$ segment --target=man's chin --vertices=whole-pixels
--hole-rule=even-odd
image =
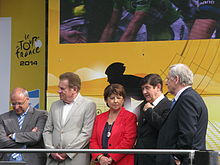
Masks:
[[[173,94],[173,92],[172,91],[168,89],[168,91],[167,92],[171,94]]]
[[[23,111],[18,110],[20,111],[16,110],[15,110],[15,112],[18,116],[19,115],[23,113]]]
[[[153,99],[149,97],[145,97],[145,100],[148,102],[152,100]]]

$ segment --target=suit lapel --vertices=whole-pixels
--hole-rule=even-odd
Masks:
[[[143,121],[144,115],[143,108],[146,103],[146,101],[143,101],[140,105],[140,114],[138,122],[138,128],[141,128],[143,125]]]
[[[115,135],[116,133],[114,132],[121,131],[120,128],[121,123],[125,121],[124,118],[124,114],[125,110],[123,106],[117,117],[112,128],[112,134]]]
[[[71,109],[68,114],[64,123],[63,122],[63,126],[65,126],[71,118],[72,115],[77,108],[78,108],[75,104],[75,102],[72,107],[71,108]],[[62,122],[62,119],[61,120]]]
[[[178,99],[175,103],[170,110],[170,112],[173,111],[173,110],[179,102],[181,99],[181,98],[184,94],[185,93],[192,89],[190,86],[189,88],[185,89],[180,95]]]
[[[165,118],[163,123],[166,121],[170,114],[173,110],[177,103],[178,103],[179,99],[178,99],[173,107],[170,107],[170,109],[166,117],[167,118]]]
[[[166,95],[155,107],[154,110],[158,112],[164,105],[165,102],[166,104],[167,97],[166,99]]]
[[[107,112],[103,114],[102,118],[100,118],[100,122],[99,126],[101,127],[98,127],[98,130],[100,134],[99,143],[100,144],[102,144],[102,136],[104,129],[105,126],[108,119],[109,113],[109,111],[107,111]]]
[[[24,119],[24,121],[22,125],[21,132],[25,132],[24,131],[28,125],[29,123],[32,119],[34,111],[32,107],[30,107]]]
[[[168,117],[172,111],[173,111],[176,106],[177,104],[178,106],[179,101],[180,101],[182,96],[184,96],[182,95],[190,90],[192,90],[192,87],[190,87],[188,88],[182,92],[178,99],[175,103],[173,107],[172,107],[168,113],[168,114],[164,121],[165,122]]]
[[[18,117],[15,112],[13,109],[11,115],[10,113],[12,120],[12,122],[7,123],[9,124],[8,127],[10,128],[14,128],[16,132],[17,131],[21,131],[20,130],[18,123]]]
[[[55,112],[55,116],[57,116],[57,121],[61,127],[62,125],[63,127],[62,118],[63,114],[64,102],[60,100],[57,108]]]
[[[81,103],[82,105],[83,98],[80,94],[77,99],[73,104],[73,107],[72,105],[70,112],[69,110],[69,114],[68,114],[63,126],[65,126],[71,118],[73,114],[77,112],[80,107]]]

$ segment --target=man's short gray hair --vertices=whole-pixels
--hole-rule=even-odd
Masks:
[[[183,64],[175,64],[171,66],[170,65],[170,69],[169,73],[170,77],[176,78],[174,77],[179,77],[180,84],[184,85],[184,86],[188,85],[192,85],[193,83],[193,74],[189,67],[187,65]]]

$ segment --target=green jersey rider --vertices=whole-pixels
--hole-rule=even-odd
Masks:
[[[120,20],[122,11],[125,10],[133,14],[133,17],[126,28],[120,39],[121,42],[128,41],[134,41],[135,38],[138,31],[143,24],[145,24],[147,28],[147,40],[153,41],[160,40],[178,40],[187,39],[188,34],[188,30],[186,25],[182,19],[180,13],[173,7],[172,3],[168,0],[114,0],[114,6],[111,18],[105,28],[100,39],[100,42],[112,41],[112,39],[114,32],[118,25]]]

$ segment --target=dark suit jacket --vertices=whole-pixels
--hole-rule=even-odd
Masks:
[[[207,108],[203,100],[199,94],[194,90],[190,87],[185,90],[180,96],[177,101],[170,111],[163,125],[160,130],[158,138],[158,148],[163,149],[185,149],[202,150],[206,149],[205,143],[206,144],[205,138],[206,134],[208,119],[208,113]],[[173,156],[169,155],[157,155],[157,165],[169,165],[173,164]],[[183,163],[181,164],[188,164],[186,156],[180,155],[176,155]]]
[[[155,109],[150,108],[145,112],[142,110],[145,104],[145,101],[142,105],[140,112],[140,117],[138,123],[138,135],[136,144],[135,148],[140,149],[155,149],[157,145],[157,139],[159,130],[163,122],[167,116],[170,109],[171,103],[171,101],[166,97],[160,101],[154,108]],[[156,162],[155,156],[151,155],[148,155],[138,154],[136,155],[135,156],[135,164],[138,165],[154,165],[156,164],[155,160]]]
[[[12,110],[1,115],[0,116],[0,148],[22,148],[25,144],[27,149],[30,148],[44,148],[42,137],[42,133],[45,123],[47,119],[47,111],[34,109],[34,108],[30,107],[26,116],[23,123],[21,131],[19,128],[17,115],[14,110]],[[44,153],[24,153],[23,155],[22,153],[25,162],[27,162],[27,165],[44,165],[46,160],[46,154]],[[2,154],[0,160],[9,160],[11,153],[4,153],[6,154]],[[16,139],[15,141],[9,138],[7,135],[15,133],[16,133]],[[40,130],[36,132],[31,132],[34,127],[36,127]]]
[[[109,137],[108,144],[108,148],[111,149],[131,149],[133,146],[135,142],[136,136],[136,121],[137,123],[136,115],[122,108],[116,119],[112,128],[111,136]],[[101,114],[97,116],[95,122],[91,139],[90,140],[90,148],[93,149],[102,149],[102,136],[105,125],[108,119],[109,113],[109,111],[106,112]],[[108,155],[114,160],[115,164],[120,165],[133,165],[134,163],[134,155],[132,154],[109,153]],[[92,153],[92,159],[95,160],[100,153]]]

